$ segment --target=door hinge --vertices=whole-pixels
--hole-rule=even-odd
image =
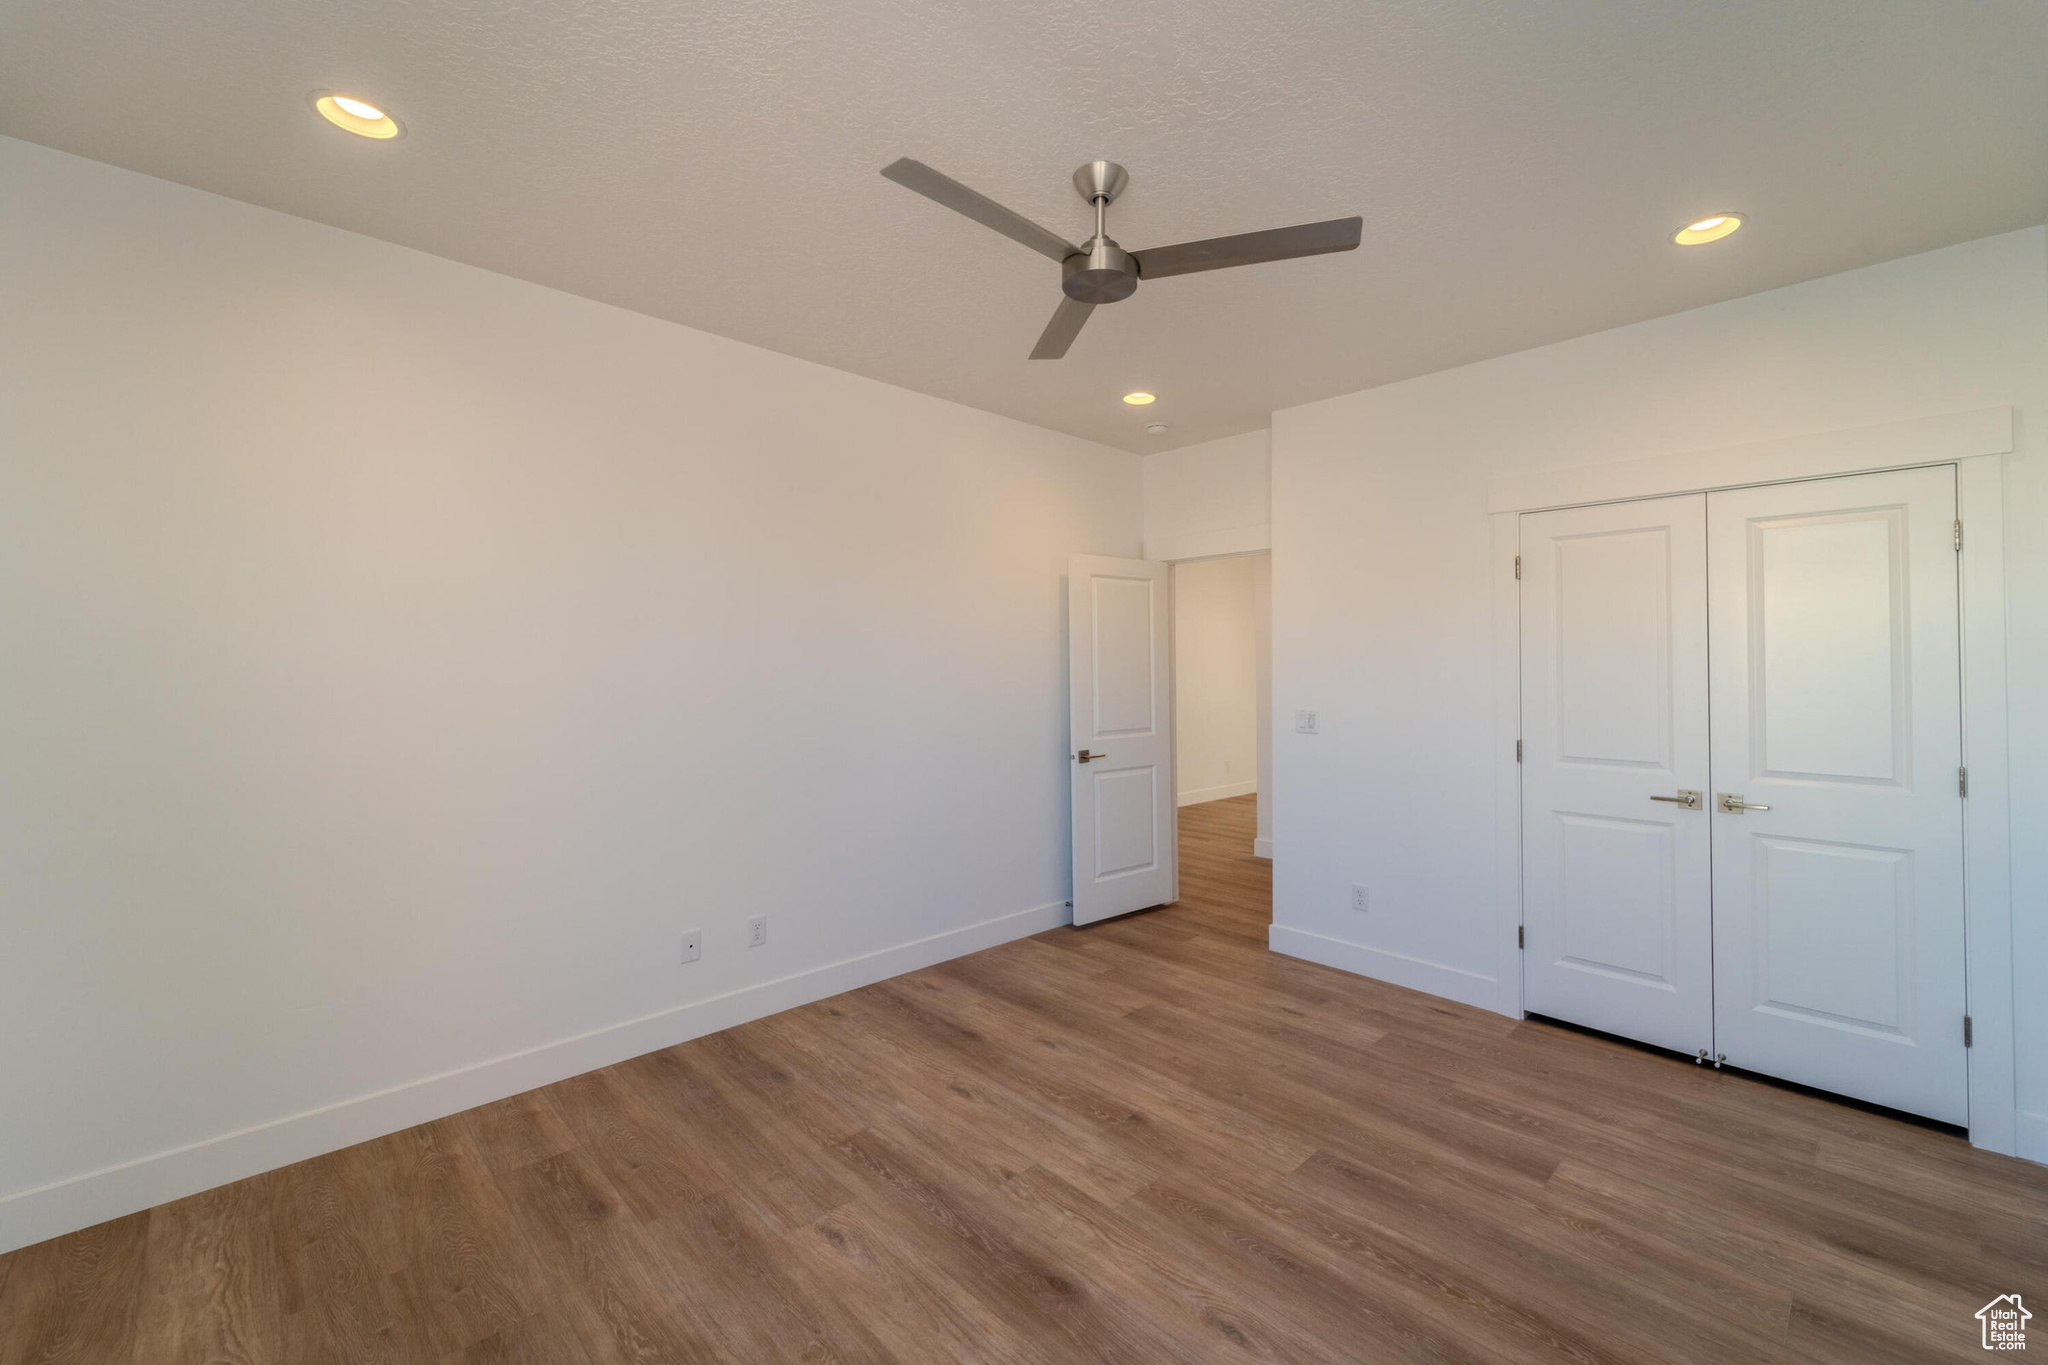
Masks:
[[[1965,1048],[1973,1047],[1973,1022],[1971,1016],[1965,1015],[1963,1022],[1963,1041]]]
[[[1517,580],[1521,579],[1523,575],[1522,568],[1522,555],[1516,555],[1514,563],[1514,575]]]
[[[1517,936],[1518,949],[1526,948],[1526,935],[1525,926],[1518,925]]]
[[[1969,793],[1968,784],[1968,774],[1966,765],[1958,768],[1958,787],[1960,796],[1967,797]]]
[[[1959,553],[1963,548],[1963,524],[1959,519],[1954,522],[1953,537],[1953,547]]]
[[[1523,740],[1517,739],[1515,746],[1515,760],[1519,765],[1523,760]]]

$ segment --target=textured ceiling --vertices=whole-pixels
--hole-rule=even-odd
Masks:
[[[1269,410],[2042,221],[2048,217],[2048,12],[2044,0],[1552,0],[1298,0],[1294,3],[1034,0],[709,0],[8,0],[0,9],[0,131],[1134,450],[1167,448],[1263,425]],[[1098,310],[1065,362],[1024,359],[1058,298],[1056,265],[882,179],[876,170],[900,155],[922,159],[1065,234],[1084,235],[1087,212],[1067,182],[1075,164],[1102,155],[1131,168],[1111,231],[1129,249],[1352,213],[1366,219],[1359,252],[1146,283],[1132,300]],[[405,139],[378,145],[327,128],[305,104],[316,87],[382,102],[408,125]],[[1681,252],[1666,241],[1675,225],[1724,207],[1751,214],[1747,230],[1714,247]],[[1124,409],[1117,396],[1139,386],[1162,395],[1152,410]]]

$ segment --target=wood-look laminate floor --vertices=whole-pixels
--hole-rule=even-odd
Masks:
[[[2048,1170],[1979,1153],[1947,1134],[1552,1027],[1513,1021],[1267,953],[1268,865],[1250,857],[1252,797],[1183,810],[1184,901],[1167,909],[1084,930],[1059,929],[1,1257],[0,1361],[184,1362],[929,1362],[1861,1361],[1982,1358],[1974,1312],[1997,1294],[2019,1292],[2048,1316]]]

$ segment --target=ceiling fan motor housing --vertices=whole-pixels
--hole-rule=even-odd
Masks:
[[[1082,252],[1066,258],[1063,264],[1062,289],[1069,298],[1089,304],[1107,304],[1127,298],[1135,291],[1138,283],[1137,261],[1113,241],[1104,236],[1091,238]]]

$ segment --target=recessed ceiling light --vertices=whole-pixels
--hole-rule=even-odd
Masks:
[[[1156,395],[1143,391],[1134,391],[1124,395],[1122,400],[1126,405],[1139,406],[1148,405],[1156,401]]]
[[[1682,245],[1696,245],[1717,241],[1730,235],[1744,225],[1744,215],[1737,213],[1720,213],[1703,218],[1687,225],[1673,234],[1673,242]]]
[[[332,124],[352,133],[374,139],[389,139],[399,137],[401,130],[395,119],[376,105],[354,97],[330,92],[315,92],[312,102],[315,109]]]

